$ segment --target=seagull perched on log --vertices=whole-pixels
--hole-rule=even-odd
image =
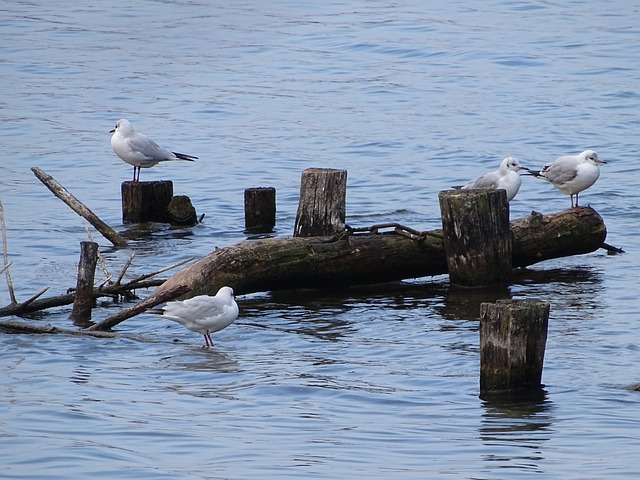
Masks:
[[[109,132],[113,134],[111,138],[111,145],[114,152],[124,161],[134,167],[133,181],[139,181],[140,169],[151,167],[162,161],[182,160],[189,161],[193,161],[199,158],[194,156],[170,151],[162,147],[145,135],[135,131],[131,123],[125,119],[121,119],[116,122],[115,128]]]
[[[515,157],[508,157],[503,159],[498,170],[486,174],[464,185],[452,187],[458,189],[479,189],[483,188],[498,189],[502,189],[506,190],[507,200],[509,202],[515,197],[518,192],[521,185],[521,177],[517,172],[521,170],[530,170],[523,166]]]
[[[591,150],[586,150],[578,155],[572,156],[562,156],[551,162],[544,165],[540,171],[530,171],[531,174],[538,178],[543,178],[564,194],[571,196],[571,208],[578,207],[578,194],[592,186],[598,180],[600,173],[599,164],[606,164],[606,161],[600,159],[595,151]]]
[[[179,323],[191,331],[202,334],[205,339],[206,347],[213,347],[213,342],[209,334],[222,330],[234,322],[238,316],[239,309],[234,297],[234,292],[231,287],[225,286],[220,288],[215,296],[202,295],[183,300],[169,302],[159,310],[152,310],[148,312]]]

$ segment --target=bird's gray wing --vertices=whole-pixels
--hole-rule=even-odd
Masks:
[[[140,134],[137,134],[128,139],[130,148],[145,160],[163,161],[168,160],[174,160],[175,156],[168,150],[162,147],[152,140],[144,135]]]
[[[541,171],[541,174],[552,183],[557,185],[561,185],[574,179],[577,175],[576,162],[568,159],[566,161],[564,156],[549,165],[545,165]]]
[[[165,316],[179,317],[190,321],[196,323],[206,318],[222,314],[224,305],[220,300],[214,297],[202,295],[198,296],[182,301],[168,303],[164,308]]]
[[[492,188],[496,188],[499,178],[498,172],[491,172],[476,179],[468,183],[461,188],[466,189]]]

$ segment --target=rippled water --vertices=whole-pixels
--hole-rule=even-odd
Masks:
[[[557,156],[592,148],[608,161],[597,184],[580,197],[604,216],[609,243],[626,249],[625,255],[590,254],[545,262],[519,273],[506,291],[451,289],[446,276],[345,290],[264,293],[242,296],[239,321],[215,336],[216,348],[203,350],[199,336],[146,314],[121,323],[115,340],[1,333],[0,460],[3,478],[474,478],[635,478],[638,471],[640,393],[624,388],[640,382],[638,320],[638,195],[632,175],[639,173],[639,4],[632,2],[437,1],[433,2],[230,2],[140,1],[126,2],[0,2],[1,145],[5,154],[0,164],[0,200],[4,206],[11,275],[20,301],[46,286],[56,295],[74,285],[79,242],[87,239],[81,219],[48,192],[29,170],[36,165],[52,175],[107,222],[132,239],[131,250],[116,250],[98,236],[108,271],[116,275],[134,250],[131,277],[244,239],[243,190],[252,186],[275,186],[278,193],[277,235],[289,236],[293,229],[301,171],[311,166],[348,169],[347,222],[356,227],[393,220],[421,230],[440,227],[437,192],[496,168],[501,158],[512,154],[527,166],[537,167]],[[479,399],[478,315],[480,303],[506,297],[545,299],[552,305],[541,398],[490,403]],[[142,172],[142,180],[172,178],[175,193],[189,195],[206,222],[191,229],[173,230],[157,224],[146,229],[121,225],[119,187],[133,173],[110,150],[108,131],[121,116],[167,147],[200,156],[198,162],[160,165]],[[570,200],[544,183],[527,178],[511,207],[512,218],[567,209]],[[29,316],[28,321],[72,328],[67,307]],[[93,319],[105,318],[124,306],[103,303]],[[0,282],[0,305],[10,303],[6,282]]]

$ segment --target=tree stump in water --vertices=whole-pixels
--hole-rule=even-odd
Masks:
[[[276,223],[276,189],[272,187],[257,187],[244,190],[245,226],[245,232],[250,233],[271,233]]]
[[[505,191],[501,189],[471,189],[444,191],[439,194],[445,248],[450,280],[452,284],[471,287],[495,286],[510,283],[512,266],[512,243],[509,220],[509,208]]]
[[[347,170],[309,168],[303,171],[301,180],[300,199],[294,229],[294,237],[330,236],[344,231],[345,227],[346,205],[346,190]]]
[[[173,195],[173,185],[171,181],[163,180],[159,181],[142,182],[138,181],[124,181],[121,186],[123,223],[130,223],[157,222],[170,223],[170,218],[167,209]]]
[[[173,196],[167,207],[167,213],[171,224],[178,226],[192,226],[198,224],[197,214],[189,197],[184,195],[179,195],[177,196]]]
[[[78,272],[77,283],[73,307],[70,318],[77,323],[81,323],[88,322],[91,318],[91,312],[94,305],[93,289],[96,265],[97,263],[98,243],[83,241],[81,244],[81,253],[78,268]]]
[[[517,392],[540,389],[550,307],[548,302],[536,300],[500,300],[495,303],[482,303],[480,311],[480,393]]]

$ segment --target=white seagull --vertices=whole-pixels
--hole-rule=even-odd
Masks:
[[[117,156],[134,167],[133,181],[139,181],[140,169],[151,167],[162,161],[180,160],[193,161],[199,157],[193,156],[170,151],[160,146],[155,142],[146,136],[135,131],[131,123],[125,119],[121,119],[116,122],[115,128],[108,133],[113,133],[111,140],[111,146]]]
[[[521,170],[530,170],[523,166],[515,157],[508,157],[503,159],[498,170],[486,174],[462,186],[457,186],[452,188],[465,189],[479,189],[483,188],[500,189],[506,190],[507,200],[509,202],[515,197],[518,192],[521,185],[521,177],[517,172]]]
[[[571,196],[571,207],[578,207],[578,194],[593,185],[599,177],[600,171],[598,164],[604,164],[607,162],[600,159],[595,151],[591,150],[586,150],[578,155],[572,156],[561,156],[552,162],[545,164],[539,172],[531,172],[532,175],[543,178],[564,194]],[[574,194],[575,196],[575,206],[574,203]]]
[[[168,303],[160,310],[150,310],[149,312],[179,323],[191,331],[202,334],[205,338],[206,347],[214,346],[210,334],[222,330],[234,322],[238,316],[239,311],[238,306],[234,298],[234,292],[231,287],[225,286],[219,289],[215,296],[202,295],[193,297],[182,301],[173,301]]]

